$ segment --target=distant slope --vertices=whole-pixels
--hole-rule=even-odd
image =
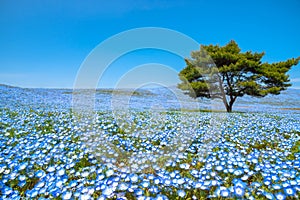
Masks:
[[[124,90],[102,89],[96,89],[96,107],[100,109],[107,109],[111,104],[112,97],[113,98],[117,97],[120,105],[122,106],[126,98],[130,97],[131,107],[139,109],[148,109],[155,105],[162,108],[167,109],[204,109],[223,110],[224,107],[221,101],[216,100],[212,101],[208,99],[193,99],[183,93],[182,91],[175,87],[166,88],[164,87],[159,87],[157,88],[152,88],[132,90],[128,89]],[[20,105],[29,107],[66,108],[68,109],[72,107],[72,99],[73,89],[46,89],[22,88],[4,84],[0,84],[0,107],[19,107]],[[279,95],[269,95],[263,98],[257,98],[246,96],[237,99],[233,109],[236,111],[264,111],[300,112],[300,89],[289,89],[284,91]]]
[[[8,85],[6,84],[1,84],[0,82],[0,87],[9,88],[20,88],[20,87]]]

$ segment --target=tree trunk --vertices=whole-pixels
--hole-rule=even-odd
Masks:
[[[228,112],[232,112],[232,108],[234,103],[236,99],[236,97],[232,98],[231,99],[229,103],[228,102],[226,98],[226,97],[222,99],[224,104],[226,108],[227,113]]]
[[[233,96],[235,97],[231,97],[231,99],[227,107],[226,106],[227,112],[232,112],[232,108],[235,101],[237,97],[238,96]]]
[[[227,112],[231,112],[231,109],[227,102],[227,100],[223,98],[222,101],[223,99],[223,103],[227,111]]]
[[[226,106],[227,113],[228,111],[229,113],[232,112],[232,105],[230,105]]]

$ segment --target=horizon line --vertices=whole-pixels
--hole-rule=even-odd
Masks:
[[[163,87],[165,88],[176,87],[177,89],[176,85],[167,86],[163,86],[157,85],[159,86],[145,87],[141,88],[127,87],[122,88],[106,87],[87,88],[83,88],[65,87],[25,87],[21,86],[13,85],[2,83],[0,83],[0,87],[20,88],[23,89],[60,89],[77,90],[85,90],[102,89],[115,89],[119,90],[128,89],[126,90],[131,89],[135,90],[138,89],[144,89],[159,88]],[[292,86],[287,88],[287,89],[291,89],[300,90],[300,87],[295,87]]]

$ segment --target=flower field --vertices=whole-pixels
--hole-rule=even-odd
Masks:
[[[69,102],[71,96],[64,91],[33,91],[26,91],[14,88],[2,88],[0,119],[0,199],[209,199],[300,199],[300,113],[295,111],[261,112],[241,112],[229,113],[195,112],[191,110],[179,110],[167,108],[163,111],[133,110],[129,114],[120,112],[118,120],[108,109],[100,109],[94,112],[93,120],[73,112],[65,102]]]

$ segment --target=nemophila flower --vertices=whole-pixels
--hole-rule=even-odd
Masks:
[[[149,189],[149,193],[150,192],[153,194],[157,194],[161,191],[157,188],[159,187],[153,186],[152,185]]]
[[[264,179],[263,183],[267,186],[271,185],[271,183],[272,183],[270,179]]]
[[[193,187],[197,189],[198,188],[202,188],[200,187],[204,184],[201,182],[194,182],[193,185]]]
[[[211,183],[212,186],[215,186],[220,185],[220,182],[216,180],[212,180]]]
[[[156,196],[156,200],[168,200],[167,196],[159,194],[159,195]]]
[[[127,190],[128,192],[133,193],[136,188],[138,188],[138,185],[130,184],[129,183],[129,188]]]
[[[18,170],[24,170],[28,165],[27,161],[26,163],[25,161],[24,163],[22,163],[18,166]]]
[[[154,178],[153,180],[154,184],[156,184],[157,185],[161,183],[161,182],[160,178]]]
[[[266,197],[266,198],[271,200],[275,199],[273,194],[271,193],[266,192],[262,194]]]
[[[139,178],[138,175],[134,174],[130,174],[132,175],[129,175],[130,180],[133,184],[134,183],[138,182]]]
[[[212,181],[211,180],[207,180],[203,182],[203,187],[204,185],[207,189],[208,188],[212,185]]]
[[[114,177],[110,177],[106,179],[104,183],[107,185],[113,185],[111,184],[115,183]]]
[[[278,175],[272,175],[271,178],[274,182],[278,181],[279,179]]]
[[[239,186],[235,186],[234,189],[234,195],[238,197],[243,197],[245,193],[245,191],[244,187]]]
[[[222,171],[224,169],[223,166],[220,165],[216,167],[217,172],[218,171]]]
[[[164,178],[163,183],[165,186],[170,186],[172,182],[171,181],[170,179],[165,179]]]
[[[79,200],[87,200],[91,199],[91,196],[88,194],[82,194],[79,196]]]
[[[290,183],[287,181],[286,181],[282,183],[282,185],[284,188],[289,187],[290,187]]]
[[[283,193],[279,192],[280,193],[275,194],[276,199],[278,200],[282,200],[286,199],[286,197]]]
[[[74,192],[73,196],[79,198],[79,197],[81,194],[81,192],[77,190],[77,191]]]
[[[223,197],[229,197],[230,195],[230,193],[228,189],[227,188],[223,188],[221,189],[220,190],[220,196]]]
[[[46,169],[48,170],[46,171],[50,173],[55,171],[56,170],[54,166],[50,166]]]
[[[246,187],[246,183],[244,182],[240,179],[235,178],[235,179],[232,180],[232,184],[233,182],[234,186],[239,187],[245,188]]]
[[[55,183],[56,187],[61,188],[63,184],[63,181],[59,180]]]
[[[137,196],[140,196],[144,194],[144,191],[141,189],[138,188],[134,190],[134,194]]]
[[[106,176],[102,174],[98,174],[96,178],[96,180],[98,180],[99,181],[104,179],[105,177]]]
[[[5,164],[0,164],[0,174],[4,172],[7,167]]]
[[[184,164],[180,164],[180,168],[183,169],[189,170],[188,169],[190,168],[190,164],[186,163],[182,163]]]
[[[35,198],[38,194],[38,192],[37,191],[33,189],[34,190],[28,190],[25,192],[27,197],[33,199],[31,198]]]
[[[105,196],[101,195],[100,198],[99,196],[97,200],[106,200],[107,198]]]
[[[272,187],[276,190],[279,190],[283,187],[279,184],[274,184]]]
[[[213,171],[209,173],[211,174],[210,175],[213,177],[217,175],[217,173]]]
[[[9,197],[12,199],[18,200],[22,198],[21,197],[19,193],[20,192],[15,192]]]
[[[113,175],[114,174],[114,170],[110,169],[106,171],[106,176],[109,177]]]
[[[177,181],[175,183],[179,184],[180,185],[184,184],[185,183],[185,179],[184,178],[181,178],[177,179],[173,179]]]
[[[118,189],[122,191],[126,191],[129,187],[130,186],[126,183],[121,183],[118,185]]]
[[[298,192],[300,192],[300,186],[299,185],[295,185],[297,186],[294,186],[294,189]]]
[[[139,184],[144,188],[148,188],[150,186],[150,182],[148,181],[144,181]]]
[[[47,189],[46,187],[42,187],[44,188],[40,188],[38,191],[39,194],[43,194],[46,193]]]
[[[244,173],[239,176],[241,180],[248,181],[247,176],[251,177],[251,181],[262,174],[264,178],[275,174],[281,177],[277,182],[281,185],[281,181],[285,182],[289,179],[289,183],[295,190],[300,191],[297,188],[297,171],[293,172],[292,168],[297,169],[293,162],[284,162],[280,161],[280,158],[285,158],[286,154],[274,151],[269,148],[266,150],[258,150],[247,145],[254,145],[266,139],[268,141],[282,141],[276,137],[281,134],[274,132],[270,132],[272,136],[268,136],[267,130],[272,130],[274,125],[270,126],[268,121],[266,121],[265,117],[261,117],[258,119],[256,114],[256,117],[247,116],[253,120],[252,122],[247,124],[249,130],[243,130],[243,126],[239,125],[244,123],[238,120],[246,118],[240,116],[240,119],[234,118],[235,128],[224,131],[228,138],[218,145],[221,150],[216,153],[212,153],[208,151],[209,157],[200,157],[192,168],[196,167],[198,172],[198,162],[205,164],[199,169],[199,173],[190,173],[195,179],[190,180],[185,178],[186,174],[182,173],[183,168],[176,172],[173,178],[168,175],[171,173],[162,173],[162,176],[158,175],[159,168],[152,167],[155,169],[155,174],[161,177],[161,181],[158,185],[157,177],[151,178],[151,176],[148,178],[141,176],[137,178],[136,183],[139,183],[139,180],[151,181],[151,184],[156,184],[160,190],[160,187],[164,187],[164,190],[158,193],[170,192],[169,188],[170,184],[174,190],[193,187],[194,188],[210,189],[210,186],[203,186],[203,182],[210,179],[211,181],[211,185],[215,186],[218,180],[218,185],[229,180],[227,176],[223,174],[228,172],[232,173],[238,169],[242,169]],[[114,159],[106,159],[104,163],[110,164],[99,164],[99,161],[93,158],[88,153],[88,151],[82,149],[82,146],[73,141],[71,146],[63,142],[66,152],[66,153],[60,148],[63,140],[64,141],[72,138],[69,136],[64,136],[69,133],[74,134],[72,131],[64,131],[63,129],[55,128],[59,131],[55,134],[45,134],[38,136],[33,135],[21,141],[19,144],[24,146],[24,151],[19,150],[29,155],[17,159],[20,160],[29,160],[28,163],[32,163],[26,167],[26,170],[31,171],[31,174],[26,174],[28,179],[34,178],[31,176],[36,173],[34,170],[33,163],[34,163],[40,166],[46,166],[46,168],[53,165],[57,169],[53,172],[46,172],[48,173],[40,178],[46,183],[45,186],[39,189],[39,194],[45,194],[44,188],[50,188],[46,191],[52,199],[54,197],[48,191],[55,191],[57,182],[60,188],[60,194],[65,192],[70,186],[75,191],[83,191],[90,193],[90,187],[84,187],[84,185],[90,185],[92,189],[95,189],[96,191],[103,190],[107,187],[115,188],[114,190],[120,186],[121,181],[114,178],[119,176],[121,179],[129,184],[133,184],[134,181],[122,174],[127,172],[115,166]],[[91,176],[94,170],[90,167],[84,168],[81,170],[74,169],[74,166],[78,159],[82,158],[88,154],[89,162],[98,167],[97,168],[96,172],[100,167],[101,171],[95,173],[97,177],[93,180],[88,180],[87,177],[83,177],[71,184],[70,177],[80,177],[82,172],[88,171]],[[10,180],[7,180],[13,177],[11,171],[16,172],[12,169],[19,165],[7,161],[8,168],[3,175],[10,174],[6,176],[2,176],[1,184],[8,184]],[[98,118],[100,124],[102,120],[110,126],[105,125],[106,130],[107,130],[105,134],[113,134],[109,131],[114,131],[118,130],[114,126],[111,126],[112,120],[107,120],[105,115]],[[182,162],[182,160],[186,160],[187,154],[183,153],[179,155],[176,154],[177,159],[177,163],[172,161],[168,162],[173,164],[169,166],[168,170],[171,170],[172,165],[175,169],[177,164]],[[153,147],[150,143],[142,142],[142,140],[137,144],[137,151],[148,148],[149,152]],[[141,161],[134,170],[141,172],[151,165],[143,165],[147,160],[137,159],[135,162]],[[0,149],[0,163],[12,158],[16,151],[12,150],[12,148],[7,148],[6,152],[12,155],[6,156],[4,160]],[[210,169],[204,170],[206,166],[210,167],[207,163],[212,164],[212,169],[216,169],[216,166],[224,166],[225,169],[220,171],[220,176]],[[104,174],[98,176],[108,167],[113,169],[115,173],[106,179]],[[167,135],[163,132],[151,138],[155,141],[161,140],[160,134],[165,139],[171,132],[170,130]],[[131,149],[130,147],[131,143],[128,139],[124,138],[121,142],[127,149]],[[278,144],[278,148],[288,151],[293,146]],[[126,191],[133,192],[136,188],[134,187],[141,187],[141,185],[131,185]],[[250,170],[245,163],[246,161],[243,156],[247,157],[247,162],[251,164],[251,170],[254,166],[254,171]],[[59,160],[64,163],[70,163],[65,166],[61,165],[56,167],[57,161]],[[242,149],[245,147],[251,150],[251,156],[246,156],[247,152]],[[254,195],[254,184],[249,187],[245,186],[245,190],[250,189]],[[262,163],[256,163],[251,162],[251,158],[262,160]],[[235,148],[236,144],[225,141],[229,140],[243,144]],[[66,170],[65,174],[60,176],[58,173],[61,168]],[[80,193],[73,192],[72,198],[79,198]],[[52,123],[54,124],[58,124],[57,127],[70,127],[71,130],[73,126],[66,126],[58,123]],[[276,162],[277,164],[264,165],[269,158],[272,163]],[[178,180],[183,178],[185,182],[179,187]],[[234,186],[229,188],[231,193],[234,194],[234,187],[238,187],[235,183]],[[84,153],[70,153],[76,149],[76,148]],[[267,126],[261,126],[264,128],[257,128],[262,121]],[[281,163],[286,163],[287,167],[286,169],[280,167]],[[289,177],[283,175],[287,169],[290,172]],[[201,145],[195,143],[196,150],[201,149]],[[203,128],[203,132],[197,130],[197,133],[202,134],[207,131]],[[153,156],[148,159],[153,161],[158,158]],[[267,189],[273,192],[274,190],[273,185]],[[120,138],[111,135],[111,138],[119,140]],[[225,146],[227,152],[223,154],[222,150]],[[151,197],[140,196],[138,197],[146,199]],[[156,128],[148,130],[159,132]],[[271,160],[272,156],[275,155],[277,159]],[[36,135],[40,135],[41,131],[36,131]],[[172,185],[170,179],[176,179]],[[240,138],[241,137],[247,138],[247,142]],[[252,198],[247,192],[247,198],[251,199]],[[102,194],[102,198],[108,198],[109,197]],[[28,154],[33,151],[37,153],[30,155]],[[258,193],[264,193],[264,190],[259,190]],[[274,179],[271,177],[270,181],[275,183]],[[40,147],[45,148],[44,150],[36,149]],[[169,145],[168,140],[165,140],[166,145]],[[38,145],[31,145],[35,143],[41,143]],[[37,120],[28,120],[31,121],[37,122]],[[180,124],[187,124],[184,121]],[[102,153],[99,153],[98,157],[100,157]],[[52,156],[46,156],[46,154],[50,154]],[[36,184],[33,189],[37,189]],[[2,140],[0,135],[0,144]],[[153,187],[150,184],[148,188]],[[124,193],[118,196],[120,198]],[[138,116],[137,120],[141,120]],[[63,155],[67,155],[65,159]],[[41,162],[37,161],[41,158]],[[20,178],[18,174],[16,178]],[[101,124],[96,127],[102,126]],[[197,139],[198,142],[202,141]],[[120,164],[119,166],[125,166]],[[47,137],[46,139],[42,137]],[[13,140],[8,141],[13,142]],[[66,174],[70,176],[69,178]]]
[[[40,188],[44,187],[45,183],[46,182],[40,181],[35,185],[35,187]]]
[[[225,170],[228,170],[229,173],[232,173],[236,170],[233,168],[229,168]]]
[[[62,194],[61,198],[64,200],[68,200],[72,198],[72,192],[70,191],[66,191]]]
[[[297,181],[295,180],[290,180],[290,185],[293,186],[297,185]]]
[[[296,193],[295,189],[294,189],[291,187],[287,187],[285,188],[284,189],[284,193],[288,196],[294,196]]]
[[[4,195],[9,195],[13,193],[13,189],[9,187],[3,187],[5,188],[1,188],[3,189],[1,190]]]
[[[113,187],[105,187],[103,191],[102,190],[102,194],[108,197],[112,195],[115,190],[115,188]]]
[[[35,176],[38,178],[42,178],[45,174],[46,173],[42,170],[37,170],[39,171],[35,172]]]
[[[23,187],[26,185],[26,180],[22,180],[24,181],[19,181],[18,184],[18,186],[22,188]]]
[[[177,193],[178,196],[183,198],[183,196],[184,198],[186,194],[185,191],[181,190],[178,190]]]
[[[18,178],[19,181],[22,181],[26,180],[26,176],[24,175],[20,175]]]
[[[65,169],[62,168],[57,171],[58,176],[63,176],[65,173]]]
[[[234,171],[234,175],[237,176],[239,176],[243,174],[243,170],[242,169],[238,169]]]
[[[241,177],[241,180],[245,181],[249,179],[249,176],[252,176],[254,173],[251,171],[249,171],[247,175],[245,173],[245,175]]]
[[[81,174],[81,176],[85,178],[89,176],[89,172],[87,171],[83,171]]]

